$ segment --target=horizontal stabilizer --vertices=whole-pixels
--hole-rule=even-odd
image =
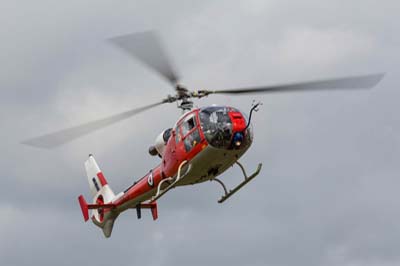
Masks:
[[[114,204],[87,204],[86,200],[84,199],[83,195],[80,195],[78,198],[79,202],[82,212],[85,222],[89,219],[89,215],[88,210],[91,209],[111,209],[116,207],[116,205]]]
[[[87,205],[88,209],[111,209],[117,206],[114,204],[89,204]]]

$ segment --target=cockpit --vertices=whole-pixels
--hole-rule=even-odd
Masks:
[[[231,149],[232,148],[241,148],[250,144],[252,137],[251,128],[247,124],[247,120],[240,111],[232,107],[220,106],[212,106],[210,107],[202,108],[199,113],[200,124],[204,135],[208,143],[212,146],[219,148]]]

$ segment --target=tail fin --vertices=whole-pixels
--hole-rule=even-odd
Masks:
[[[89,155],[88,159],[85,163],[85,167],[87,174],[89,185],[90,191],[93,198],[93,204],[100,205],[108,205],[112,202],[115,197],[115,194],[109,186],[107,181],[92,155]],[[107,237],[111,236],[112,229],[116,215],[112,215],[111,213],[106,213],[105,209],[99,208],[92,208],[92,219],[95,224],[103,229],[103,234]],[[87,220],[88,216],[87,211],[87,203],[84,201],[83,196],[78,198],[84,215],[84,219]]]
[[[109,186],[107,181],[92,155],[89,155],[89,157],[85,164],[90,190],[95,204],[100,194],[102,197],[102,203],[106,203],[110,202],[114,199],[115,195]]]

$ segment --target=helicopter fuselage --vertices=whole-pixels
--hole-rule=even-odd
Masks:
[[[238,160],[248,149],[252,143],[253,138],[250,123],[252,112],[257,110],[260,103],[253,103],[248,120],[241,112],[234,108],[226,106],[211,106],[190,111],[180,118],[174,127],[163,131],[157,138],[154,145],[149,150],[150,155],[161,157],[161,163],[124,191],[115,195],[92,155],[84,162],[93,204],[88,204],[81,194],[78,199],[82,212],[85,221],[89,220],[89,210],[92,210],[92,220],[97,226],[101,227],[105,236],[110,237],[115,220],[121,212],[129,208],[136,208],[138,217],[141,218],[141,208],[150,208],[154,220],[157,219],[157,200],[174,187],[200,183],[209,180],[214,180],[222,185],[225,193],[218,202],[221,203],[230,197],[260,173],[262,163],[258,164],[256,171],[249,175]],[[156,102],[72,127],[23,141],[24,144],[42,148],[52,148],[62,145],[100,129],[106,127],[163,104],[176,103],[178,108],[187,111],[193,108],[193,99],[199,99],[217,94],[234,95],[304,91],[372,88],[383,78],[384,73],[288,83],[263,86],[256,86],[216,90],[212,89],[192,90],[187,88],[180,83],[180,77],[169,60],[156,34],[151,31],[143,32],[114,37],[109,40],[128,54],[136,58],[169,82],[175,89],[175,93]],[[244,176],[244,180],[232,189],[228,190],[222,181],[216,178],[235,163],[240,167]]]
[[[129,208],[133,208],[140,203],[148,200],[156,194],[158,185],[163,179],[177,176],[179,166],[183,164],[180,182],[175,185],[178,186],[192,185],[213,179],[221,174],[236,162],[247,150],[251,145],[253,137],[252,132],[247,120],[243,114],[235,108],[224,106],[212,106],[207,108],[196,109],[183,115],[177,122],[173,128],[169,130],[168,137],[165,142],[165,146],[159,155],[162,161],[161,163],[123,192],[117,195],[113,202],[117,206],[116,211],[120,212]]]

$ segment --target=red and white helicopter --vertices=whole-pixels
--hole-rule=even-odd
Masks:
[[[224,193],[218,202],[222,203],[259,174],[262,164],[258,165],[257,169],[251,175],[247,175],[245,170],[238,160],[251,146],[253,138],[251,123],[251,118],[253,111],[258,111],[259,103],[253,104],[248,117],[238,109],[228,106],[209,106],[201,108],[193,109],[192,98],[200,98],[213,94],[226,94],[235,95],[261,93],[269,93],[311,90],[344,89],[357,89],[372,88],[382,79],[384,74],[376,74],[269,86],[222,90],[202,90],[190,91],[178,83],[178,76],[169,62],[155,32],[143,32],[114,38],[109,40],[157,72],[174,86],[176,94],[156,103],[124,112],[105,118],[24,141],[25,144],[43,148],[50,148],[58,146],[99,129],[105,127],[162,104],[177,102],[179,107],[184,113],[171,128],[165,130],[157,137],[154,145],[149,148],[149,153],[153,156],[159,156],[161,160],[160,164],[134,183],[124,191],[115,195],[91,154],[85,164],[91,194],[93,199],[89,205],[81,194],[78,198],[85,222],[89,219],[89,209],[93,223],[102,229],[105,237],[110,237],[115,219],[123,212],[129,209],[136,209],[138,218],[141,218],[141,209],[150,209],[154,220],[158,218],[157,201],[173,187],[191,185],[211,180],[216,181],[222,185]],[[235,163],[240,167],[244,176],[244,181],[229,191],[218,177]]]

